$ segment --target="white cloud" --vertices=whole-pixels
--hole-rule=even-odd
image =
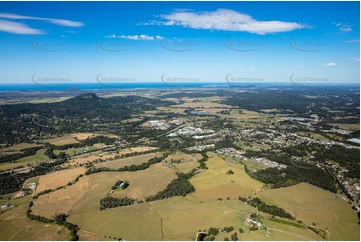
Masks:
[[[115,34],[111,34],[113,35],[105,36],[105,38],[118,38],[122,39],[137,40],[153,41],[156,40],[162,40],[165,38],[163,37],[158,35],[154,36],[144,35],[146,34],[136,35],[122,35],[116,36]]]
[[[336,66],[336,63],[332,62],[328,62],[330,63],[325,63],[324,66]]]
[[[227,9],[219,9],[215,11],[203,12],[179,11],[165,15],[159,16],[165,21],[158,21],[152,20],[143,25],[156,25],[181,26],[196,29],[221,30],[226,31],[236,31],[254,33],[262,35],[271,33],[286,32],[298,29],[308,28],[308,26],[299,23],[291,22],[286,22],[274,20],[268,21],[259,21],[254,19],[250,16],[239,12]]]
[[[340,32],[345,33],[351,32],[352,30],[352,28],[350,27],[341,27],[339,28]]]
[[[354,39],[345,41],[343,42],[347,43],[358,43],[361,41],[358,39]]]
[[[338,26],[339,31],[342,33],[347,33],[352,31],[352,25],[350,25],[347,23],[333,22],[332,24],[336,26],[337,28]]]
[[[27,20],[36,20],[48,22],[53,24],[62,26],[71,27],[80,27],[84,25],[82,22],[70,21],[72,20],[56,19],[48,18],[36,17],[20,15],[9,13],[0,13],[0,18],[13,19],[15,19],[20,20],[18,19]]]
[[[43,34],[45,33],[41,30],[32,28],[22,23],[15,22],[6,20],[1,20],[0,18],[0,31],[15,34]]]
[[[360,62],[360,58],[358,57],[353,57],[351,58],[350,59],[350,60],[356,62]]]

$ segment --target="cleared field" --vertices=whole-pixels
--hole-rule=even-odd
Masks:
[[[274,231],[266,230],[261,230],[254,232],[250,232],[246,223],[246,217],[250,214],[258,211],[254,208],[236,199],[198,203],[187,201],[187,195],[186,198],[178,197],[167,199],[161,201],[151,202],[150,204],[157,212],[163,220],[163,240],[195,240],[196,233],[200,230],[207,230],[211,227],[215,227],[221,229],[226,226],[232,226],[236,229],[230,233],[222,232],[216,236],[216,240],[222,240],[226,237],[230,238],[231,234],[238,232],[238,240],[316,240],[320,237],[309,231],[298,228],[289,228],[283,225],[275,224],[270,225]],[[243,227],[244,233],[240,234],[237,230]]]
[[[105,153],[99,151],[95,154],[90,154],[92,155],[87,154],[79,156],[78,155],[75,159],[74,157],[66,162],[61,166],[64,167],[75,166],[87,163],[88,162],[92,162],[98,159],[104,159],[102,160],[110,159],[114,158],[117,154],[115,153],[111,154]]]
[[[122,155],[131,154],[137,152],[142,152],[147,151],[154,150],[158,149],[155,147],[142,146],[138,147],[135,147],[123,149],[119,151],[119,154],[124,154]]]
[[[97,236],[105,240],[112,238],[121,238],[127,240],[194,240],[198,230],[206,230],[212,227],[222,228],[226,226],[233,226],[237,232],[240,227],[244,229],[244,234],[238,234],[239,240],[318,240],[322,238],[308,229],[293,227],[267,220],[270,216],[259,212],[254,208],[238,200],[238,196],[248,196],[260,191],[264,185],[250,178],[244,171],[242,164],[228,162],[213,153],[208,153],[210,158],[207,162],[208,170],[204,170],[189,180],[196,188],[196,192],[185,197],[176,197],[148,203],[135,204],[130,206],[99,211],[99,200],[109,194],[110,188],[118,178],[130,181],[130,185],[127,189],[113,193],[114,196],[122,197],[126,195],[132,197],[133,194],[137,194],[136,198],[161,190],[167,183],[161,184],[158,180],[165,180],[168,174],[174,175],[174,171],[159,164],[153,165],[146,170],[132,173],[120,172],[107,172],[89,175],[91,186],[84,196],[74,205],[70,211],[69,221],[76,223],[91,236]],[[258,212],[264,217],[262,221],[267,226],[267,230],[261,230],[253,232],[249,231],[248,226],[245,222],[247,216],[254,212]],[[222,240],[226,237],[230,238],[232,233],[222,232],[216,236],[216,240]],[[230,175],[225,175],[230,168],[236,174]],[[149,192],[141,189],[146,187],[155,191]],[[224,198],[222,201],[217,200],[218,196]],[[89,238],[85,235],[84,239]]]
[[[75,139],[75,138],[70,135],[64,135],[64,136],[56,138],[51,139],[47,139],[43,141],[48,143],[59,146],[68,144],[72,144],[79,143],[79,141]]]
[[[96,234],[86,231],[82,229],[80,229],[77,233],[77,234],[79,237],[79,241],[98,241],[102,239],[102,237]]]
[[[0,171],[3,171],[11,169],[19,168],[23,166],[25,166],[25,164],[17,163],[11,163],[7,162],[5,163],[0,163]]]
[[[41,149],[37,151],[35,155],[28,156],[24,157],[12,162],[1,163],[0,166],[0,170],[4,170],[17,168],[21,166],[28,167],[39,164],[45,162],[51,161],[51,160],[48,156],[44,155],[44,152],[47,150],[45,149]]]
[[[66,153],[67,155],[72,156],[84,153],[85,152],[91,151],[99,149],[98,147],[94,145],[95,146],[87,146],[79,148],[71,148],[64,150],[54,150],[54,154],[57,155],[62,152]]]
[[[68,214],[71,209],[77,202],[80,199],[85,195],[90,186],[89,182],[88,177],[81,177],[78,182],[71,186],[49,193],[42,195],[37,199],[36,199],[32,208],[33,214],[51,218],[56,214],[64,213]]]
[[[53,224],[46,224],[28,219],[25,214],[29,204],[25,204],[14,208],[0,215],[0,226],[1,230],[0,235],[0,240],[5,241],[5,240],[26,241],[32,240],[39,241],[37,240],[50,241],[55,240],[64,241],[70,239],[70,234],[68,230],[64,227]]]
[[[148,160],[152,158],[161,156],[161,153],[151,153],[149,154],[141,155],[132,157],[119,159],[112,161],[99,163],[94,165],[96,168],[103,167],[111,168],[112,169],[116,169],[121,168],[127,166],[134,165],[138,165],[148,161]]]
[[[20,151],[20,150],[34,147],[38,146],[37,144],[29,143],[19,143],[21,144],[14,145],[9,147],[3,148],[0,149],[0,156],[2,155],[6,155],[10,154],[19,153]]]
[[[190,181],[196,189],[196,193],[187,195],[191,200],[198,201],[204,201],[213,200],[219,198],[238,198],[238,196],[248,197],[249,195],[254,194],[258,191],[261,190],[264,184],[255,180],[248,176],[244,170],[244,164],[226,162],[224,159],[213,153],[208,153],[209,157],[210,157],[206,163],[209,169],[207,170],[202,170],[201,173],[191,178]],[[231,175],[227,175],[227,171],[231,170],[235,173]]]
[[[341,129],[352,130],[360,130],[360,124],[355,124],[339,123],[329,123],[329,125],[336,127],[336,126]]]
[[[23,163],[27,162],[33,164],[41,163],[42,162],[46,162],[52,160],[49,157],[44,154],[46,150],[47,149],[41,149],[37,151],[35,155],[29,156],[24,157],[17,160],[16,162],[19,163]]]
[[[56,98],[46,98],[34,99],[27,102],[28,103],[48,103],[59,102],[64,101],[73,97],[58,97]]]
[[[177,151],[177,152],[173,154],[168,156],[165,160],[166,163],[171,167],[177,170],[177,172],[187,173],[191,171],[199,166],[199,164],[197,160],[199,160],[203,157],[199,154],[191,154],[191,155],[181,152]],[[181,161],[178,164],[177,161]]]
[[[99,136],[105,136],[110,138],[114,138],[118,136],[111,134],[106,134],[90,133],[74,133],[69,135],[73,136],[72,137],[76,139],[81,141],[84,140],[88,139],[89,138],[93,138]]]
[[[86,169],[82,167],[77,168],[69,169],[54,172],[39,177],[39,182],[38,180],[39,185],[37,187],[37,193],[41,192],[48,189],[53,189],[66,185],[70,182],[74,180],[78,175],[83,174],[85,173]]]
[[[314,139],[322,141],[327,140],[329,139],[321,135],[316,133],[310,132],[298,131],[300,132],[296,132],[296,134],[307,137],[310,137]]]
[[[72,211],[69,221],[79,225],[82,229],[99,236],[104,240],[113,240],[114,237],[126,240],[161,240],[162,236],[161,235],[161,220],[155,210],[151,209],[147,203],[125,207],[121,207],[108,210],[104,210],[100,211],[99,208],[92,210],[85,211],[82,213],[76,213]]]
[[[359,232],[358,217],[355,211],[353,211],[350,205],[338,195],[311,185],[306,183],[302,183],[290,187],[277,189],[263,190],[256,196],[258,196],[267,203],[274,204],[283,208],[293,213],[297,218],[310,225],[314,222],[318,228],[326,230],[329,234],[329,240],[359,240],[360,236]]]
[[[164,166],[160,163],[150,166],[148,169],[135,172],[124,172],[121,179],[129,181],[129,186],[124,190],[116,190],[111,196],[121,198],[126,196],[134,199],[143,200],[146,196],[155,195],[159,191],[164,189],[172,180],[176,178],[175,172],[171,169]]]
[[[174,171],[158,163],[143,171],[132,172],[110,172],[93,174],[89,176],[91,185],[85,196],[77,202],[70,212],[69,220],[77,224],[83,229],[89,232],[94,233],[100,236],[104,239],[109,236],[119,238],[135,240],[149,239],[150,240],[161,240],[161,220],[155,211],[151,209],[147,203],[133,205],[128,207],[123,207],[99,211],[99,201],[107,195],[114,184],[117,180],[122,179],[128,180],[130,184],[128,188],[118,193],[122,198],[124,195],[141,198],[147,195],[152,195],[165,187],[175,176]]]

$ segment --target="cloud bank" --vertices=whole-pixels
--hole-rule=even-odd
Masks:
[[[155,25],[178,26],[186,27],[196,29],[202,29],[215,30],[247,32],[263,35],[272,33],[285,32],[306,28],[308,27],[304,24],[293,22],[285,22],[276,20],[266,21],[259,21],[254,19],[249,15],[232,10],[226,9],[219,9],[215,11],[201,12],[182,11],[178,11],[168,14],[159,16],[164,20],[160,21],[153,20],[143,25]]]

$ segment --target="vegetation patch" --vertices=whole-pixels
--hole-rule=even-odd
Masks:
[[[195,189],[192,184],[187,180],[190,179],[192,175],[192,173],[185,174],[181,173],[177,173],[178,178],[174,179],[170,184],[168,184],[166,188],[155,195],[153,196],[149,196],[144,199],[148,202],[156,200],[159,200],[176,196],[184,196],[189,193],[191,193],[195,191]]]

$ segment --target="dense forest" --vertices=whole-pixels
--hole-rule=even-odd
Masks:
[[[7,105],[0,105],[0,132],[2,135],[0,138],[0,143],[11,145],[29,140],[29,137],[38,136],[53,135],[76,132],[104,132],[117,134],[123,128],[119,121],[130,118],[132,114],[139,114],[147,110],[153,110],[157,106],[164,106],[174,104],[173,102],[156,99],[152,99],[136,96],[101,98],[92,93],[83,94],[61,102],[32,104],[30,103]]]
[[[272,168],[268,168],[263,170],[259,170],[255,172],[250,171],[246,169],[247,173],[252,177],[267,184],[272,184],[273,188],[285,187],[297,184],[302,182],[306,182],[332,192],[337,192],[335,182],[331,176],[327,172],[320,168],[316,166],[304,162],[299,164],[299,166],[291,165],[284,169]]]

